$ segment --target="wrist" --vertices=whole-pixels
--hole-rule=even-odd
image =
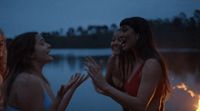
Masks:
[[[111,87],[107,82],[105,86],[102,90],[103,91],[105,95],[108,95],[110,91]]]

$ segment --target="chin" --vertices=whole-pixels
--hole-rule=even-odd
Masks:
[[[128,48],[127,47],[123,47],[123,51],[128,51]]]
[[[52,61],[53,61],[53,57],[52,56],[48,56],[50,57],[47,57],[45,61],[47,62],[45,63],[48,63]]]
[[[124,51],[128,51],[132,50],[132,47],[128,45],[124,46],[123,49]]]
[[[50,62],[54,59],[53,58],[51,55],[49,58],[49,62]]]
[[[120,55],[120,51],[116,51],[118,52],[114,52],[113,55]]]

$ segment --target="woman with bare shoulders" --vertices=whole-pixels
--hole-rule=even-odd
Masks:
[[[5,111],[64,111],[67,107],[74,92],[79,85],[87,79],[85,75],[78,74],[73,75],[67,84],[62,86],[57,95],[55,97],[50,86],[46,78],[44,77],[42,72],[44,65],[53,60],[53,58],[49,54],[51,47],[45,40],[41,35],[36,32],[28,32],[22,34],[18,36],[10,43],[8,47],[7,66],[7,75],[5,82],[4,95],[5,107]]]
[[[6,46],[6,39],[2,30],[0,28],[0,111],[3,111],[3,104],[2,89],[3,79],[5,75],[6,67],[6,59],[7,55]]]
[[[121,21],[120,28],[114,35],[111,43],[112,53],[111,57],[109,59],[107,66],[107,71],[105,79],[102,75],[100,66],[89,56],[86,60],[86,64],[88,72],[92,79],[96,89],[99,93],[103,94],[112,98],[122,106],[124,111],[164,111],[164,107],[166,98],[170,90],[170,85],[165,64],[158,51],[157,51],[153,42],[152,33],[149,25],[147,21],[140,17],[134,17],[130,18],[127,18]]]

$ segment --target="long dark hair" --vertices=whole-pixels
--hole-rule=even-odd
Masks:
[[[0,54],[1,52],[0,57],[0,74],[2,77],[3,78],[4,78],[6,69],[6,64],[7,52],[6,43],[6,39],[2,30],[0,28],[0,35],[1,39],[0,43],[1,41],[0,46],[0,52],[1,50]]]
[[[163,94],[165,98],[170,91],[171,90],[169,81],[168,76],[167,70],[163,59],[157,50],[155,44],[153,40],[153,35],[150,27],[148,21],[143,18],[139,17],[130,17],[132,18],[127,18],[123,20],[120,22],[120,26],[127,25],[131,27],[138,35],[139,33],[139,37],[136,44],[135,49],[139,57],[141,57],[144,61],[150,58],[154,58],[158,60],[160,62],[163,72],[163,80],[161,81],[162,87],[162,94]]]
[[[36,32],[29,32],[18,35],[14,40],[10,41],[12,42],[8,45],[7,60],[7,70],[6,72],[7,74],[5,82],[4,92],[4,96],[5,104],[8,97],[13,83],[16,78],[20,73],[28,71],[32,68],[33,68],[32,64],[31,55],[34,53],[36,40],[35,37],[38,33]]]

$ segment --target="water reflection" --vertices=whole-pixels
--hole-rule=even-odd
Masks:
[[[84,70],[84,61],[86,56],[91,56],[102,65],[105,73],[106,62],[111,53],[111,49],[97,49],[93,50],[87,49],[69,49],[63,50],[52,50],[52,54],[54,57],[54,61],[45,66],[45,73],[47,77],[52,85],[54,92],[56,92],[61,84],[66,82],[67,79],[73,74],[77,72],[86,73]],[[200,81],[200,51],[196,50],[187,50],[180,49],[173,50],[167,49],[163,49],[159,51],[161,52],[166,62],[169,69],[170,75],[170,80],[173,86],[174,86],[182,82],[186,84],[192,90],[196,93],[200,95],[200,89],[199,85]],[[93,88],[92,84],[90,80],[89,80],[79,88],[75,94],[68,110],[71,111],[75,110],[80,111],[89,111],[87,110],[96,111],[107,111],[112,110],[117,111],[121,111],[120,105],[115,102],[111,99],[101,95],[97,94]],[[166,111],[191,111],[196,109],[194,105],[197,103],[197,98],[193,98],[187,93],[178,89],[174,89],[167,103]]]

